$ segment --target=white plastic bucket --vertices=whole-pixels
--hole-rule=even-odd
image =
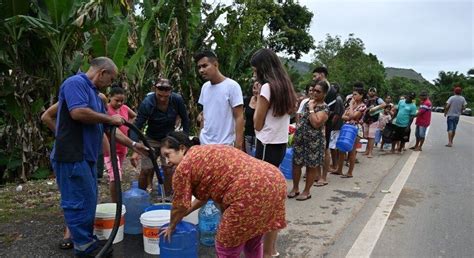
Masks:
[[[366,139],[361,139],[358,145],[357,144],[357,148],[356,151],[359,152],[365,152],[367,147],[368,140]]]
[[[96,212],[94,224],[94,233],[98,238],[100,240],[107,240],[109,237],[112,231],[115,219],[116,207],[116,203],[105,203],[96,205]],[[113,244],[118,243],[122,241],[124,236],[124,227],[125,221],[124,216],[126,212],[126,209],[124,205],[122,205],[122,211],[119,229],[118,230],[113,242]]]
[[[149,254],[156,255],[160,255],[159,244],[159,231],[160,227],[167,223],[169,223],[170,219],[170,210],[154,210],[143,213],[140,218],[140,221],[143,226],[143,235],[144,251]]]

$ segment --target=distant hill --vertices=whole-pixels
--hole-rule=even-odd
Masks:
[[[390,79],[394,77],[401,77],[416,80],[423,83],[428,81],[424,78],[423,78],[421,74],[412,69],[399,68],[389,67],[385,67],[386,77],[386,79]],[[310,72],[312,67],[311,63],[300,61],[295,62],[286,58],[281,58],[281,60],[284,64],[288,62],[288,65],[296,70],[301,74],[305,74]]]
[[[290,60],[286,58],[280,57],[281,62],[284,64],[288,63],[288,65],[297,71],[298,71],[299,74],[305,74],[310,72],[311,64],[307,62],[301,61],[297,61],[297,62]]]
[[[423,83],[428,82],[425,78],[424,79],[420,73],[418,73],[412,69],[398,68],[389,67],[385,67],[386,77],[388,79],[390,79],[394,77],[401,77],[416,80]]]

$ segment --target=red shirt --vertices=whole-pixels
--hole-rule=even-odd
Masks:
[[[425,101],[421,102],[419,108],[415,124],[419,126],[426,127],[427,127],[430,125],[431,119],[431,108],[432,104],[428,97]]]

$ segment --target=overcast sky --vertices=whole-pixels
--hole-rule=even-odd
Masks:
[[[385,67],[412,68],[429,81],[438,77],[439,71],[457,71],[466,74],[469,69],[474,67],[474,35],[473,26],[474,0],[298,0],[300,4],[306,6],[314,15],[311,25],[310,32],[316,43],[326,38],[326,34],[333,36],[340,35],[344,41],[350,33],[364,41],[366,52],[375,54]],[[314,59],[313,52],[302,56],[302,61],[310,62]],[[221,2],[229,4],[232,0],[215,0],[214,3]]]
[[[310,33],[317,42],[324,40],[328,33],[333,36],[339,35],[345,40],[350,33],[354,33],[356,37],[361,38],[365,45],[366,51],[375,54],[385,67],[411,68],[420,73],[426,79],[430,81],[438,77],[438,71],[458,71],[465,74],[470,68],[474,68],[473,20],[474,5],[472,0],[387,0],[372,1],[352,0],[299,0],[300,4],[306,6],[314,15],[311,26]],[[302,61],[309,61],[313,60],[313,53],[303,56]]]

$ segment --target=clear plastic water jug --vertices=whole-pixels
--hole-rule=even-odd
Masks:
[[[160,253],[160,258],[193,258],[198,257],[198,232],[196,226],[188,222],[182,221],[177,224],[176,228],[171,237],[171,241],[166,240],[164,237],[160,237],[159,243]],[[166,224],[162,227],[166,227],[169,225]]]
[[[209,200],[200,210],[198,216],[199,222],[200,244],[211,247],[215,245],[215,237],[220,220],[221,216],[221,213],[212,200]]]
[[[343,152],[350,152],[353,148],[355,140],[357,135],[358,129],[355,125],[349,124],[344,124],[341,128],[339,136],[336,143],[336,148]]]
[[[150,206],[150,197],[148,192],[144,190],[138,188],[138,181],[133,181],[130,189],[122,194],[123,202],[126,208],[127,212],[125,215],[125,226],[124,230],[126,234],[142,234],[142,226],[140,222],[140,215],[144,212],[146,208]]]

